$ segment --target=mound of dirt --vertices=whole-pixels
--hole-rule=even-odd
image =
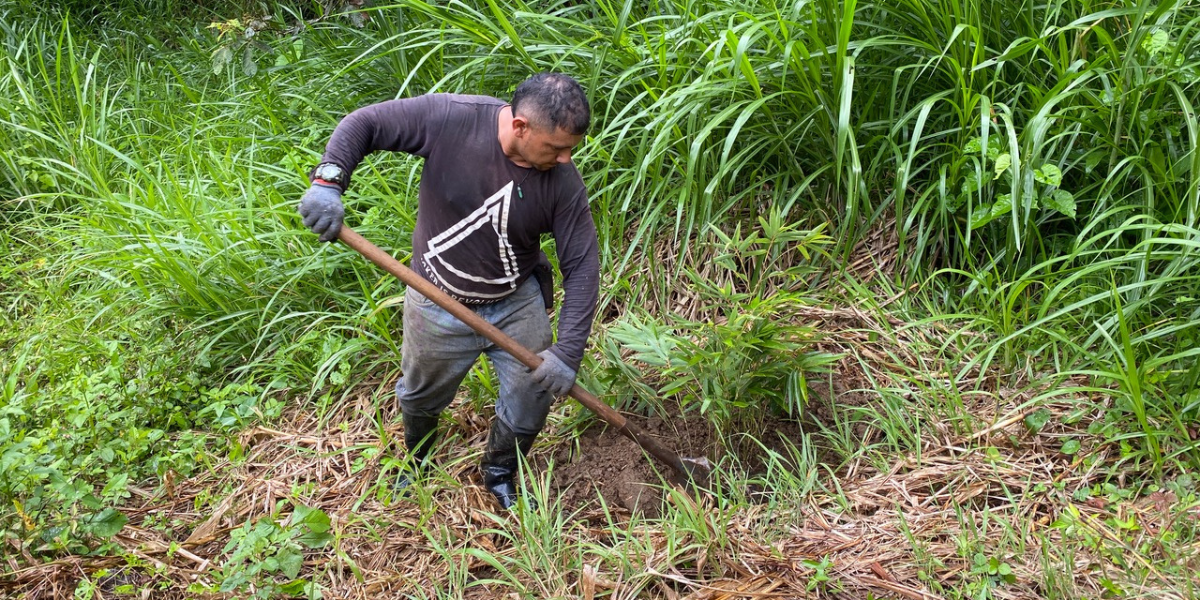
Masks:
[[[676,478],[676,474],[653,458],[634,442],[599,420],[586,430],[571,444],[561,444],[552,452],[555,464],[551,488],[566,510],[585,509],[603,502],[610,507],[619,507],[652,518],[661,514],[665,488]],[[699,415],[671,415],[668,419],[625,414],[627,419],[685,458],[707,457],[711,463],[735,463],[750,471],[761,468],[764,448],[779,451],[788,443],[799,444],[802,435],[799,424],[788,420],[773,420],[762,424],[761,431],[751,432],[760,444],[721,444],[710,422]],[[720,460],[728,445],[733,446],[738,454],[733,461]]]

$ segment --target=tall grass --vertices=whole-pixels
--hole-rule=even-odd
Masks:
[[[1100,10],[1083,3],[981,5],[963,1],[940,9],[918,2],[859,6],[855,3],[813,2],[779,6],[770,1],[735,7],[677,2],[571,5],[536,12],[521,3],[477,7],[460,1],[436,5],[414,0],[376,8],[382,22],[404,27],[372,40],[371,51],[348,54],[345,72],[375,79],[380,89],[406,94],[435,90],[481,89],[502,95],[520,76],[539,69],[568,69],[591,87],[600,120],[584,158],[603,159],[589,172],[597,198],[604,203],[613,231],[625,232],[634,217],[644,233],[671,231],[686,240],[715,216],[767,201],[787,209],[834,207],[844,228],[868,224],[884,210],[895,210],[905,239],[924,223],[939,232],[910,257],[918,266],[937,250],[998,255],[1010,272],[1035,260],[1040,230],[1063,226],[1067,220],[1040,208],[1034,170],[1047,163],[1060,167],[1067,182],[1052,185],[1079,195],[1079,215],[1131,193],[1124,181],[1137,166],[1120,160],[1163,152],[1162,167],[1143,182],[1160,197],[1153,216],[1169,223],[1196,211],[1193,141],[1195,121],[1187,90],[1195,78],[1194,11],[1184,3]],[[986,205],[1006,191],[1015,207],[993,230],[971,234],[965,214],[953,210],[968,170],[995,166],[987,155],[990,137],[1009,155],[1009,168],[972,194]],[[1155,97],[1153,112],[1140,112],[1146,96]],[[971,138],[983,138],[977,150],[966,153]],[[961,256],[955,266],[972,266]],[[496,15],[516,15],[509,23]]]
[[[1200,11],[1188,3],[980,2],[927,3],[777,2],[564,2],[533,6],[510,0],[480,3],[404,1],[374,7],[368,27],[352,28],[333,18],[296,32],[285,29],[300,13],[279,7],[254,39],[202,29],[203,22],[180,20],[191,29],[73,26],[71,18],[10,7],[0,28],[5,50],[0,109],[5,219],[52,223],[65,245],[58,264],[116,301],[131,300],[150,318],[169,317],[205,333],[199,355],[224,367],[302,374],[315,389],[368,356],[397,349],[385,304],[397,288],[336,247],[317,247],[297,226],[290,206],[302,190],[303,176],[339,116],[366,102],[433,91],[469,91],[507,96],[520,78],[542,69],[564,70],[577,76],[591,92],[596,125],[578,156],[592,193],[610,282],[629,305],[688,286],[687,265],[707,259],[720,231],[774,213],[799,226],[835,225],[834,269],[864,232],[893,221],[902,262],[895,286],[924,282],[929,298],[943,297],[997,336],[995,344],[966,363],[971,368],[1029,360],[1059,372],[1127,353],[1106,342],[1126,327],[1133,358],[1169,375],[1150,386],[1172,385],[1194,354],[1197,283],[1192,274],[1200,203],[1200,162],[1194,101],[1200,74]],[[350,198],[351,212],[377,240],[403,248],[411,223],[412,161],[376,157]],[[226,46],[262,68],[212,70],[214,51]],[[648,261],[665,237],[673,253],[691,260]],[[1081,341],[1060,334],[1075,326],[1091,332]],[[1028,343],[1044,351],[1031,359],[1016,349]]]
[[[163,22],[135,30],[140,21],[81,27],[69,17],[4,6],[0,21],[4,69],[0,74],[0,211],[5,228],[0,276],[0,301],[5,307],[0,347],[15,360],[2,360],[0,455],[6,472],[21,474],[0,482],[0,526],[46,539],[41,551],[78,550],[92,511],[129,496],[125,486],[145,476],[200,469],[213,457],[206,431],[242,427],[254,419],[278,415],[289,388],[322,397],[321,407],[339,396],[351,373],[395,355],[398,346],[386,301],[399,287],[335,248],[314,244],[297,225],[293,204],[304,188],[304,174],[335,121],[297,92],[307,81],[297,49],[287,40],[294,62],[279,61],[271,79],[257,80],[242,73],[215,75],[210,58],[215,36],[193,21],[189,33],[168,29],[168,41],[158,40]],[[379,219],[362,227],[382,244],[402,243],[405,219]],[[306,131],[307,143],[297,145],[296,131]],[[52,530],[70,532],[52,540]]]
[[[520,2],[472,3],[407,0],[375,9],[379,19],[398,29],[378,32],[369,50],[346,53],[344,73],[400,95],[435,90],[480,90],[503,95],[523,76],[543,68],[571,71],[591,90],[597,125],[579,157],[590,186],[614,288],[632,299],[670,297],[670,288],[688,285],[687,261],[645,261],[665,235],[676,254],[701,262],[710,224],[732,227],[773,209],[797,224],[834,223],[844,260],[862,233],[893,221],[904,268],[897,271],[897,287],[923,282],[929,299],[942,298],[948,312],[977,315],[976,326],[995,336],[993,345],[968,358],[959,374],[995,365],[1060,374],[1117,359],[1151,365],[1158,375],[1122,368],[1156,390],[1150,404],[1176,416],[1193,409],[1182,400],[1197,335],[1197,282],[1192,273],[1200,176],[1195,99],[1200,81],[1200,11],[1191,3],[992,2],[757,2],[732,4],[687,2],[555,4],[536,10]],[[1110,344],[1122,330],[1131,333],[1127,346]]]
[[[327,364],[302,364],[314,358],[333,360],[337,354],[312,353],[312,345],[336,343],[352,355],[364,340],[395,350],[386,316],[355,295],[390,284],[337,252],[311,244],[295,226],[292,205],[303,189],[303,172],[319,151],[318,132],[310,126],[307,142],[297,145],[292,120],[311,111],[310,100],[248,81],[213,82],[207,49],[198,45],[180,51],[168,70],[157,62],[161,51],[149,40],[126,38],[124,55],[113,56],[112,46],[78,43],[64,23],[38,19],[24,29],[7,60],[12,67],[5,95],[18,104],[0,108],[5,125],[7,172],[22,174],[9,201],[18,210],[33,204],[58,221],[53,232],[72,246],[58,256],[64,268],[84,275],[80,282],[105,281],[113,302],[130,300],[149,318],[180,318],[206,332],[200,354],[229,369],[291,347],[302,355],[287,368],[322,376]],[[321,323],[340,316],[349,324],[346,336],[326,329]],[[270,83],[287,88],[300,71],[292,68]],[[328,131],[332,117],[312,112]]]
[[[811,381],[834,357],[810,351],[815,334],[788,312],[806,303],[832,302],[908,320],[912,329],[943,321],[956,325],[945,341],[882,357],[896,372],[857,357],[873,402],[842,408],[816,426],[766,478],[797,504],[828,481],[816,446],[887,469],[897,455],[920,456],[931,435],[966,434],[978,423],[967,400],[1008,385],[1036,387],[1028,403],[1097,402],[1095,434],[1121,448],[1119,461],[1152,476],[1177,464],[1200,465],[1194,430],[1200,411],[1200,157],[1195,107],[1200,77],[1200,8],[1188,2],[972,0],[741,2],[694,0],[557,2],[377,2],[363,28],[335,18],[313,19],[314,6],[132,6],[100,12],[78,3],[0,5],[0,352],[12,360],[0,361],[0,461],[19,477],[0,480],[0,526],[49,525],[81,501],[119,504],[129,477],[199,468],[218,450],[204,434],[278,414],[281,400],[311,396],[320,410],[368,373],[390,380],[398,351],[398,284],[340,246],[316,244],[293,213],[305,176],[339,117],[365,103],[439,90],[508,95],[523,77],[546,68],[575,74],[590,92],[596,124],[576,157],[588,183],[602,243],[606,312],[623,320],[600,328],[587,379],[651,399],[664,389],[712,410],[724,423],[751,422],[760,407],[803,413]],[[417,161],[376,155],[365,163],[348,198],[350,224],[403,259],[413,226]],[[546,542],[491,565],[509,582],[547,573],[545,591],[557,592],[593,553],[633,580],[639,577],[640,536],[613,526],[614,552],[561,538],[564,517],[550,511],[519,534]],[[673,511],[670,556],[727,545],[726,532],[696,507]],[[885,230],[895,236],[900,267],[862,283],[849,268],[858,241]],[[676,383],[639,372],[627,361],[631,349],[650,355],[653,341],[674,362]],[[456,586],[471,587],[472,551],[445,550]],[[224,48],[237,59],[213,68]]]

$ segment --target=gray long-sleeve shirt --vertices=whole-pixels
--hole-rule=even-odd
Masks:
[[[419,192],[418,216],[413,238],[413,270],[463,303],[480,304],[498,301],[511,293],[533,273],[543,256],[539,248],[542,233],[554,236],[565,295],[559,315],[556,355],[577,371],[581,362],[598,300],[599,271],[598,242],[583,180],[572,162],[544,171],[516,166],[504,153],[498,138],[498,115],[506,103],[492,97],[449,94],[432,94],[413,98],[383,102],[356,110],[339,123],[326,147],[322,161],[337,164],[350,175],[366,155],[377,150],[406,152],[425,158]]]

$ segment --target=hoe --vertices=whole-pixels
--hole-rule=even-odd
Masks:
[[[534,369],[542,362],[541,358],[486,321],[344,224],[339,235],[340,241],[357,251],[367,259],[415,289],[430,300],[512,355],[527,367]],[[588,391],[577,384],[570,390],[569,395],[678,474],[681,483],[688,483],[697,487],[707,487],[712,467],[706,458],[682,458]]]

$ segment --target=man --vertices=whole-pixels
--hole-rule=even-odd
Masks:
[[[413,289],[407,289],[404,306],[401,375],[396,386],[412,468],[396,484],[402,490],[422,471],[437,437],[438,416],[452,401],[459,385],[481,353],[488,355],[499,378],[500,390],[481,468],[485,485],[505,510],[518,501],[514,481],[519,456],[527,454],[543,426],[555,396],[566,395],[573,386],[590,330],[598,295],[598,243],[582,178],[571,160],[571,152],[584,137],[590,120],[590,108],[581,86],[569,76],[543,72],[518,85],[510,105],[492,97],[434,94],[380,103],[351,112],[336,128],[298,208],[306,225],[324,241],[337,239],[344,213],[341,196],[350,184],[352,172],[366,154],[377,150],[400,151],[424,157],[417,222],[413,237],[413,270],[544,359],[533,372]],[[552,343],[548,311],[553,306],[548,261],[540,249],[540,236],[547,232],[555,238],[564,292],[556,343]]]

